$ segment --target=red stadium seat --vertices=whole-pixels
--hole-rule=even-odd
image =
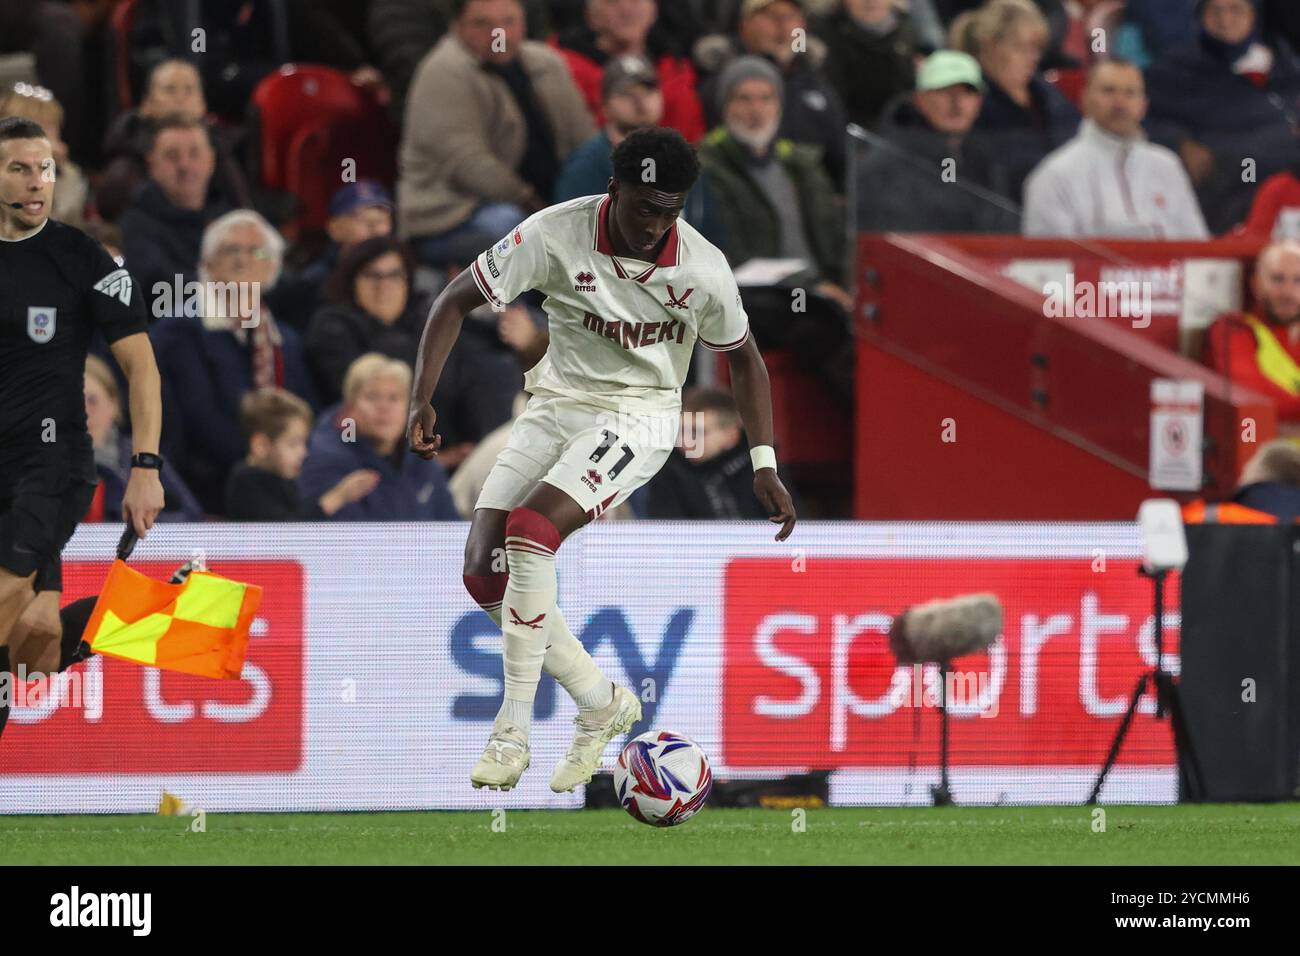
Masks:
[[[260,145],[259,159],[261,183],[265,188],[293,193],[302,205],[285,232],[292,235],[304,229],[319,229],[327,222],[329,197],[342,185],[343,161],[355,160],[355,177],[378,180],[391,188],[395,179],[397,131],[371,91],[353,84],[346,74],[326,66],[289,64],[263,79],[252,94]]]

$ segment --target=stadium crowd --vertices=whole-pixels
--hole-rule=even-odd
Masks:
[[[434,396],[445,449],[433,463],[406,454],[403,435],[412,366],[430,299],[478,254],[539,208],[607,188],[611,148],[639,126],[670,125],[697,145],[704,174],[682,214],[740,267],[755,260],[787,260],[782,277],[740,283],[759,346],[788,349],[848,411],[854,393],[847,227],[897,231],[1017,233],[1034,236],[1200,239],[1235,233],[1279,242],[1261,257],[1253,285],[1263,318],[1225,315],[1205,358],[1287,398],[1283,416],[1300,419],[1300,337],[1268,330],[1300,328],[1300,204],[1300,6],[1292,0],[242,0],[0,0],[0,116],[29,116],[47,130],[59,163],[54,217],[89,230],[142,284],[154,318],[151,334],[164,382],[165,517],[181,520],[451,520],[463,518],[520,405],[523,374],[547,349],[545,313],[527,296],[498,314],[485,305],[467,321]],[[267,186],[259,166],[256,89],[288,62],[336,68],[399,128],[395,182],[365,176],[333,184],[323,231],[300,228],[302,198]],[[725,391],[692,381],[683,409],[697,438],[614,517],[759,517],[736,408]],[[126,466],[124,382],[101,344],[86,371],[86,405],[102,481],[89,518],[118,519]],[[184,289],[193,281],[261,290],[239,311]],[[1253,357],[1263,334],[1276,360],[1263,370]],[[807,309],[791,311],[791,288],[807,289]]]

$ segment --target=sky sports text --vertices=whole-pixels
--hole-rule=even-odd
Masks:
[[[725,765],[760,766],[772,758],[752,741],[781,740],[783,762],[805,766],[892,766],[907,758],[908,723],[919,709],[937,710],[939,671],[932,663],[917,669],[896,659],[888,638],[894,614],[937,595],[968,593],[974,582],[1000,595],[1006,610],[1002,637],[984,652],[953,660],[951,683],[943,688],[955,742],[963,744],[956,760],[991,760],[1009,765],[1055,765],[1105,746],[1128,705],[1135,679],[1155,662],[1150,596],[1124,574],[1135,562],[1113,560],[1110,575],[1097,575],[1086,560],[955,558],[950,560],[822,558],[797,571],[786,559],[747,557],[729,560],[724,573],[722,692]],[[1169,743],[1155,731],[1154,698],[1147,693],[1139,703],[1131,750],[1151,746],[1148,763],[1163,761]],[[1166,611],[1166,667],[1178,674],[1178,612]]]
[[[123,893],[82,893],[77,885],[73,885],[68,893],[57,893],[51,896],[50,925],[61,928],[80,928],[126,927],[132,929],[133,936],[149,936],[151,929],[152,894],[147,892]]]
[[[631,687],[642,699],[643,717],[637,727],[651,726],[688,636],[696,613],[693,608],[681,607],[670,614],[657,645],[658,651],[653,660],[647,660],[624,613],[616,606],[595,610],[576,635],[589,653],[595,656],[603,645],[609,644],[615,653]],[[475,610],[463,614],[451,630],[450,647],[453,660],[464,673],[494,682],[492,692],[481,694],[460,693],[452,702],[452,716],[460,720],[492,721],[500,707],[503,685],[499,628],[482,611]],[[535,698],[534,715],[538,722],[551,718],[556,708],[556,681],[544,673]]]

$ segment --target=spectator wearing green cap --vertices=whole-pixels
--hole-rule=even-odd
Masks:
[[[1019,218],[1007,195],[1007,172],[971,130],[983,104],[985,85],[978,63],[966,53],[943,49],[929,56],[918,69],[916,90],[898,95],[886,110],[876,136],[856,174],[858,185],[857,228],[869,231],[932,232],[1015,232],[1019,226]]]

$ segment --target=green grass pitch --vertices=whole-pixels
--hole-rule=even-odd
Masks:
[[[790,810],[706,809],[680,828],[661,830],[639,824],[620,810],[554,811],[271,814],[206,814],[204,832],[193,832],[194,818],[144,815],[0,816],[0,862],[65,865],[174,864],[798,864],[1052,864],[1119,865],[1300,863],[1300,803],[1258,805],[1106,806],[1105,832],[1094,832],[1093,807],[891,808],[808,809],[801,833]]]

